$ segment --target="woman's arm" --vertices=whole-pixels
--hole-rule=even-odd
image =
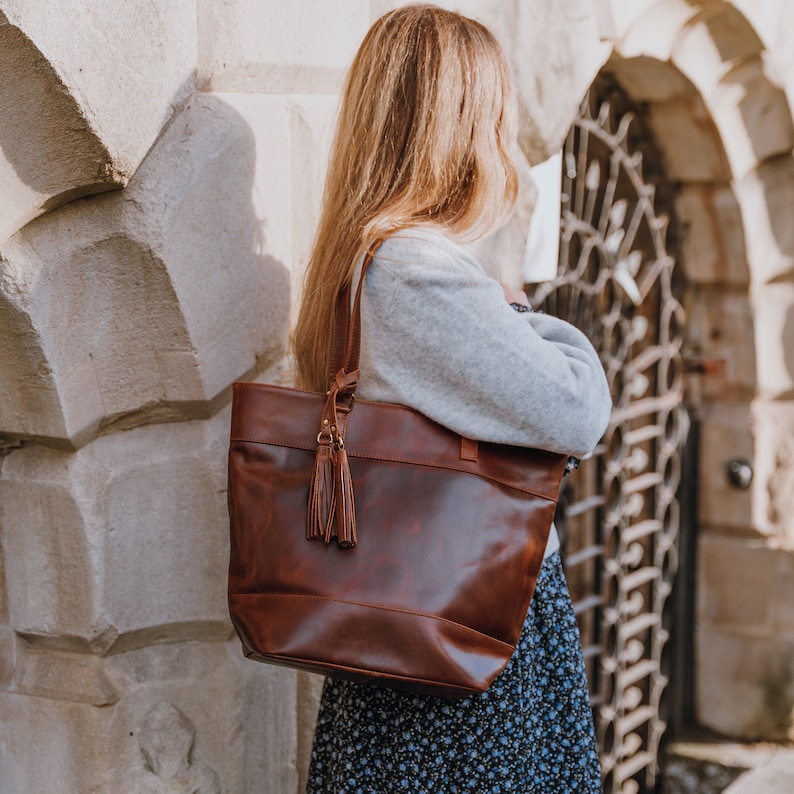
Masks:
[[[364,398],[404,403],[461,434],[481,440],[536,447],[579,456],[589,453],[603,434],[610,415],[611,401],[602,365],[587,338],[570,324],[545,314],[517,313],[506,303],[504,290],[461,250],[441,237],[424,232],[408,233],[386,240],[366,276],[362,306],[362,351],[359,395]]]

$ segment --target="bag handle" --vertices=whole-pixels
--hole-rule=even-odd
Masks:
[[[329,371],[329,383],[333,383],[338,372],[343,368],[347,373],[358,369],[360,353],[361,330],[360,303],[365,274],[383,240],[378,238],[367,250],[362,265],[352,308],[350,301],[352,280],[339,291],[336,301],[332,347],[332,352]]]
[[[344,445],[347,416],[353,408],[359,375],[361,332],[361,299],[366,272],[384,239],[378,239],[369,246],[364,257],[352,307],[350,303],[352,280],[339,291],[336,299],[328,389],[317,440],[317,448],[309,492],[307,539],[323,539],[327,542],[336,536],[341,547],[354,547],[357,542],[354,497],[348,458]],[[460,458],[475,462],[478,458],[478,441],[461,437]]]
[[[350,302],[352,282],[347,284],[340,290],[336,299],[328,389],[317,439],[317,447],[313,472],[310,482],[307,527],[307,538],[329,540],[337,536],[339,546],[354,547],[357,542],[353,486],[344,441],[347,417],[353,407],[359,374],[361,330],[360,305],[364,276],[382,240],[377,240],[368,249],[364,257],[352,308]]]

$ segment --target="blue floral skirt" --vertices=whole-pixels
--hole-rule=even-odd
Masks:
[[[544,794],[598,794],[601,790],[600,770],[579,635],[558,552],[545,559],[517,648],[508,665],[486,692],[455,701],[328,679],[325,684],[316,728],[306,794],[389,794],[400,791],[415,794],[454,794],[458,792]]]

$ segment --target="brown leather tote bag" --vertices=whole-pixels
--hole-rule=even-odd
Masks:
[[[334,348],[334,378],[327,395],[256,383],[234,383],[228,468],[231,547],[228,596],[231,617],[247,657],[340,678],[451,698],[484,691],[508,662],[518,640],[541,565],[566,460],[563,454],[467,440],[406,406],[353,400],[358,376],[361,286],[375,248],[366,255],[351,315],[349,287],[338,300]]]

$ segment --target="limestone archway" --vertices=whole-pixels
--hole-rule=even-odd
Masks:
[[[605,68],[644,110],[663,152],[667,174],[678,184],[677,214],[686,227],[682,242],[682,264],[690,286],[686,298],[688,356],[701,369],[689,392],[700,422],[695,640],[695,717],[699,723],[723,733],[744,737],[791,735],[794,693],[781,682],[790,679],[792,633],[774,617],[788,596],[775,578],[791,567],[792,526],[786,498],[774,485],[791,472],[794,431],[794,364],[791,352],[791,319],[794,314],[794,239],[790,217],[794,196],[794,125],[785,94],[770,74],[762,40],[741,12],[729,2],[694,3],[683,0],[663,0],[647,4],[642,14],[614,5],[620,35]],[[737,488],[726,475],[728,463],[746,458],[755,470],[751,488]]]

